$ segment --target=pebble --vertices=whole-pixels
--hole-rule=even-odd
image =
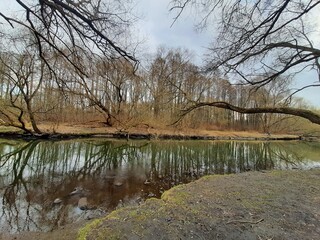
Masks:
[[[83,188],[81,187],[77,187],[68,195],[73,195],[82,193],[83,192]]]
[[[62,201],[62,199],[58,198],[57,198],[52,202],[55,204],[60,204]]]
[[[115,181],[113,184],[118,187],[122,186],[124,183],[121,181]]]
[[[89,207],[88,206],[87,198],[85,197],[81,198],[80,198],[78,202],[78,205],[79,209],[84,210],[85,210]]]
[[[144,185],[150,185],[152,183],[148,180],[147,179],[144,183]]]

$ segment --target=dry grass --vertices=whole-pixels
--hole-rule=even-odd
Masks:
[[[250,138],[264,138],[268,136],[264,133],[261,133],[253,131],[231,131],[207,130],[186,128],[168,127],[162,127],[154,128],[147,126],[141,125],[143,126],[132,127],[126,130],[129,134],[143,134],[166,135],[191,136],[221,137]],[[52,132],[66,134],[108,134],[120,132],[120,128],[112,127],[108,127],[98,123],[84,124],[60,124],[55,126],[49,123],[39,124],[40,129],[45,132],[52,133]],[[285,134],[272,134],[271,136],[274,138],[295,137],[295,135]]]
[[[156,136],[162,135],[183,136],[188,137],[188,136],[211,137],[218,137],[245,138],[264,138],[268,137],[277,138],[288,138],[297,137],[297,135],[289,134],[272,134],[269,137],[267,134],[254,131],[241,131],[223,130],[209,129],[197,129],[187,128],[172,126],[161,126],[151,127],[147,125],[143,124],[132,127],[125,128],[115,127],[109,127],[100,122],[92,122],[85,124],[69,124],[71,123],[57,124],[48,122],[44,123],[38,124],[38,126],[43,132],[48,133],[71,134],[100,134],[102,135],[123,132],[131,134],[152,134]],[[0,133],[13,132],[21,132],[21,130],[12,127],[8,127],[0,126]]]

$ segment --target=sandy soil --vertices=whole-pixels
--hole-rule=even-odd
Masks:
[[[85,124],[78,124],[74,125],[68,124],[53,125],[48,123],[46,124],[39,124],[39,128],[45,133],[53,134],[62,134],[66,137],[70,136],[74,137],[81,136],[96,137],[94,136],[107,137],[133,138],[144,138],[159,139],[163,138],[168,139],[215,139],[230,140],[234,139],[247,140],[284,140],[294,140],[299,139],[299,136],[291,134],[269,134],[252,131],[228,131],[208,130],[192,129],[172,127],[155,128],[143,125],[126,129],[107,127],[99,123]],[[0,126],[0,133],[8,134],[17,131],[15,128],[5,128]]]
[[[150,199],[140,206],[121,208],[101,219],[97,219],[89,223],[85,222],[77,225],[71,225],[50,233],[23,233],[12,236],[0,235],[0,239],[8,240],[17,239],[139,239],[233,239],[248,240],[252,239],[263,240],[275,240],[286,239],[290,240],[313,239],[320,239],[320,169],[304,171],[297,170],[291,171],[253,172],[221,176],[208,176],[189,184],[177,186],[163,194],[161,199]]]
[[[144,134],[167,135],[184,135],[189,136],[193,135],[206,136],[219,136],[238,137],[266,137],[268,134],[251,131],[229,131],[207,130],[191,129],[172,127],[169,126],[164,128],[155,128],[147,126],[142,125],[142,126],[133,127],[126,129],[117,128],[102,126],[96,123],[90,124],[80,125],[71,125],[63,124],[56,127],[55,131],[59,133],[95,133],[97,134],[121,132],[127,132],[130,134],[136,134],[140,133]],[[41,129],[48,131],[50,130],[49,124],[40,125]],[[296,135],[284,134],[276,134],[273,136],[284,137],[291,137]]]

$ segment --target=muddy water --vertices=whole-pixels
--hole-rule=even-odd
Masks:
[[[160,197],[162,192],[178,184],[190,182],[204,175],[211,174],[225,174],[259,170],[300,168],[305,169],[320,167],[320,143],[290,142],[244,142],[168,141],[149,142],[145,141],[122,141],[98,139],[94,139],[63,141],[16,141],[1,139],[0,147],[0,232],[49,231],[71,222],[99,217],[118,207],[139,204],[149,197]],[[84,211],[78,206],[84,203]]]

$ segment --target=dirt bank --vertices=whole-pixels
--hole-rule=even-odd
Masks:
[[[247,239],[298,239],[320,239],[320,169],[305,171],[274,171],[265,173],[261,172],[250,172],[236,175],[222,176],[208,176],[190,184],[178,186],[164,193],[161,199],[150,199],[141,207],[124,208],[114,212],[103,219],[95,221],[81,230],[78,239]]]
[[[290,134],[269,134],[256,132],[242,131],[223,131],[211,130],[189,129],[185,128],[181,129],[172,127],[161,128],[143,127],[133,127],[126,130],[109,127],[101,126],[99,124],[73,125],[61,125],[57,126],[53,129],[48,124],[39,124],[39,128],[43,131],[43,134],[33,135],[27,134],[23,134],[15,129],[11,128],[5,128],[0,126],[0,137],[10,137],[17,138],[15,137],[30,138],[49,138],[53,139],[66,138],[93,137],[118,138],[125,139],[161,139],[184,140],[300,140],[305,138],[303,137]]]
[[[164,193],[161,199],[149,199],[143,205],[134,207],[125,207],[113,212],[104,218],[92,221],[89,225],[72,225],[50,233],[25,233],[13,236],[0,235],[1,239],[119,239],[246,239],[265,239],[298,239],[320,239],[320,169],[304,171],[289,171],[249,172],[240,174],[220,176],[208,176],[190,184],[180,185]]]
[[[275,171],[266,173],[256,172],[225,176],[208,176],[190,184],[178,186],[164,193],[161,200],[157,199],[150,199],[142,207],[125,208],[114,212],[103,219],[95,221],[81,230],[79,235],[79,239],[247,239],[319,239],[320,235],[320,170],[312,170],[308,171]]]

